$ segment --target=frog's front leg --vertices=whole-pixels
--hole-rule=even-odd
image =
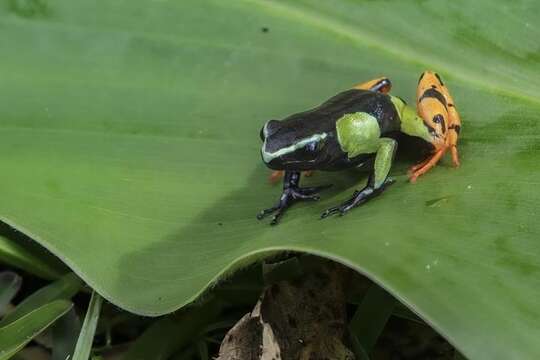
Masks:
[[[331,186],[329,185],[314,187],[307,187],[303,188],[299,187],[300,172],[292,171],[285,171],[285,174],[283,184],[283,191],[277,204],[270,208],[261,211],[256,217],[260,220],[270,214],[275,213],[270,223],[272,225],[276,225],[286,210],[295,202],[299,200],[319,200],[320,198],[318,192]]]
[[[389,186],[395,182],[394,180],[388,177],[397,147],[397,142],[390,138],[381,138],[378,149],[376,153],[373,172],[370,175],[367,186],[365,186],[361,191],[355,191],[350,199],[338,206],[327,209],[321,216],[321,218],[325,218],[331,215],[339,213],[340,215],[344,215],[348,211],[362,204],[381,193]]]
[[[284,175],[285,171],[281,170],[275,170],[273,171],[272,171],[270,176],[269,177],[269,182],[272,184],[274,184],[278,182]],[[312,170],[302,171],[302,175],[309,177],[312,176],[314,171]]]

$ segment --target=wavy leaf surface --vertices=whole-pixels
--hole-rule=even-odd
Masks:
[[[321,2],[295,1],[143,1],[87,2],[31,0],[0,3],[0,99],[0,167],[0,218],[50,249],[109,301],[135,313],[156,315],[170,312],[190,302],[221,275],[273,250],[294,249],[333,258],[371,277],[427,320],[472,359],[534,358],[540,354],[538,321],[540,317],[538,217],[540,161],[540,86],[539,3],[535,1],[346,1]],[[394,80],[394,93],[413,101],[418,74],[426,68],[437,70],[449,84],[464,121],[460,147],[463,167],[453,170],[447,161],[413,186],[406,181],[407,160],[399,160],[391,173],[399,181],[382,196],[343,218],[318,220],[321,211],[340,202],[367,179],[365,173],[318,174],[308,182],[336,184],[319,203],[294,206],[277,228],[255,220],[255,213],[278,198],[279,188],[267,185],[268,172],[260,162],[258,132],[264,121],[309,108],[351,85],[384,74]]]

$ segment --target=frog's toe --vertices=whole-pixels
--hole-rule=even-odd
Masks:
[[[279,205],[268,208],[261,211],[257,214],[257,218],[258,220],[262,220],[263,218],[279,209]]]
[[[291,192],[292,199],[295,200],[318,200],[321,198],[320,197],[317,191],[305,191],[305,189],[293,189]]]
[[[341,216],[345,214],[352,209],[366,202],[372,198],[383,192],[385,188],[395,183],[395,179],[387,178],[379,187],[375,188],[371,186],[367,186],[360,191],[355,191],[350,199],[338,206],[330,208],[321,214],[321,218],[325,218],[332,215],[337,214]]]
[[[318,197],[318,193],[326,189],[330,188],[333,184],[329,184],[325,185],[312,187],[308,187],[300,188],[296,189],[296,193],[299,194],[309,196],[313,195]]]
[[[275,213],[271,220],[270,225],[277,225],[280,219],[289,205],[279,204],[275,206],[267,209],[262,210],[258,215],[257,213],[257,220],[261,220],[268,215]]]
[[[330,185],[324,185],[326,186],[308,187],[303,188],[297,187],[291,187],[284,189],[279,201],[275,206],[263,210],[257,214],[257,219],[261,220],[271,214],[275,213],[270,223],[272,225],[276,225],[287,209],[294,203],[300,200],[316,201],[320,199],[318,192],[332,186]]]
[[[346,212],[359,205],[360,205],[360,202],[355,202],[356,197],[357,196],[353,195],[353,198],[350,199],[338,206],[332,207],[328,209],[321,214],[321,219],[323,219],[329,216],[333,215],[338,214],[341,216],[345,214]]]
[[[323,219],[331,215],[338,213],[340,210],[341,206],[337,206],[330,208],[324,211],[321,215],[321,219]]]
[[[273,215],[271,222],[270,220],[270,225],[272,225],[273,226],[278,224],[280,219],[284,213],[286,208],[279,208],[274,216]]]

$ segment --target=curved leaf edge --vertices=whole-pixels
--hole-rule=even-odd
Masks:
[[[276,253],[290,251],[312,255],[337,262],[353,270],[372,281],[385,290],[423,320],[463,354],[467,357],[467,351],[461,348],[456,340],[432,317],[416,306],[414,302],[374,274],[344,258],[333,254],[304,247],[284,246],[268,247],[249,252],[238,258],[220,271],[209,281],[190,297],[177,305],[158,312],[135,308],[130,305],[116,299],[97,283],[91,279],[69,259],[60,256],[61,252],[49,243],[8,219],[0,217],[1,221],[16,229],[35,241],[56,256],[63,262],[89,286],[106,300],[124,310],[141,316],[158,317],[177,311],[201,299],[222,281],[230,277],[236,272],[263,259],[270,257]]]

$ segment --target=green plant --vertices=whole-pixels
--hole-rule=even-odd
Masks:
[[[540,55],[537,43],[539,2],[525,0],[512,4],[502,1],[343,1],[328,3],[301,1],[116,2],[30,1],[7,1],[0,4],[0,74],[2,79],[0,116],[1,190],[0,219],[49,249],[106,299],[127,310],[144,315],[163,315],[190,303],[221,278],[258,259],[281,250],[306,252],[337,260],[370,277],[423,318],[472,359],[534,358],[539,355],[538,330],[538,218]],[[417,77],[426,67],[440,72],[449,84],[464,121],[460,145],[463,166],[457,170],[443,164],[413,186],[406,181],[406,170],[411,162],[405,154],[392,173],[398,181],[387,194],[344,217],[319,221],[319,214],[357,186],[358,174],[342,175],[316,174],[309,183],[335,183],[320,203],[295,206],[277,229],[255,220],[255,214],[276,196],[276,189],[267,184],[268,171],[260,164],[258,131],[264,121],[307,108],[353,84],[383,74],[394,80],[394,92],[412,103]]]

